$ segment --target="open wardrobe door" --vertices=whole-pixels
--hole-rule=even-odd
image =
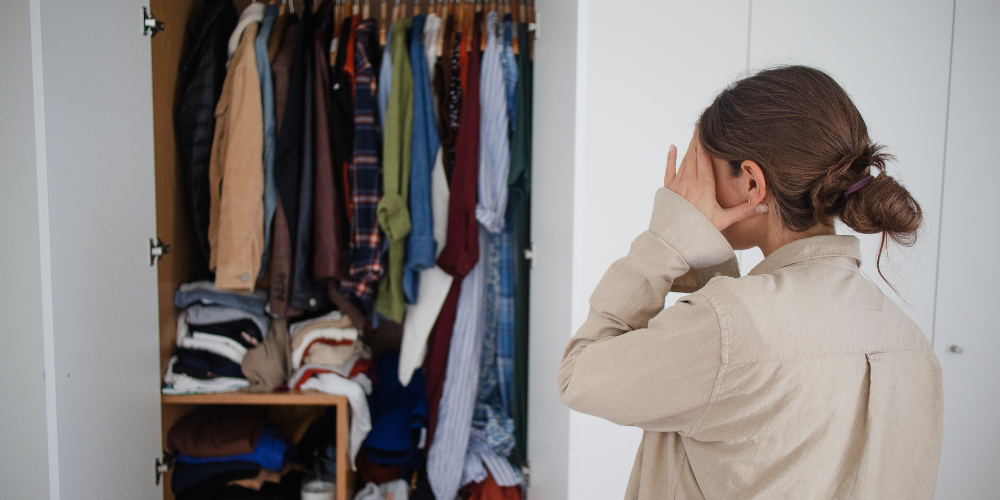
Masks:
[[[50,498],[77,499],[126,498],[157,498],[161,493],[155,482],[155,460],[161,452],[157,320],[157,270],[151,262],[151,238],[156,239],[150,39],[144,35],[144,0],[31,0],[31,29],[42,270],[42,304],[46,359],[46,381]]]

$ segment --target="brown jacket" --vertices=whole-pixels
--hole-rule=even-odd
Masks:
[[[628,255],[611,266],[590,298],[590,315],[566,349],[558,378],[562,400],[573,409],[645,430],[625,495],[629,499],[740,499],[759,498],[916,499],[933,497],[942,442],[943,395],[940,365],[926,338],[912,320],[860,272],[860,244],[854,236],[819,236],[794,241],[773,252],[745,278],[717,277],[665,310],[664,299],[674,280],[694,268],[717,266],[735,258],[729,244],[703,215],[672,190],[658,190],[650,228],[634,241]]]
[[[215,286],[220,289],[239,291],[253,291],[258,274],[263,248],[263,122],[260,87],[254,52],[254,41],[258,28],[258,23],[251,23],[245,28],[230,66],[216,110],[216,126],[209,172],[211,204],[209,234],[211,249],[210,266],[216,273]]]

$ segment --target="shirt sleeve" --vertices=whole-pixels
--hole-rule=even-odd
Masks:
[[[688,295],[669,308],[663,308],[665,298],[675,279],[694,269],[723,269],[722,275],[738,276],[734,253],[726,240],[698,210],[668,188],[657,192],[650,227],[633,242],[628,255],[612,264],[591,296],[589,316],[566,348],[558,377],[561,399],[570,408],[624,425],[632,425],[653,431],[689,431],[709,402],[722,365],[720,319],[707,299],[697,294]]]

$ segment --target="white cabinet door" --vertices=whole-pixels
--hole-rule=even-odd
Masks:
[[[39,164],[42,197],[40,218],[43,267],[51,266],[50,292],[43,294],[43,303],[50,301],[51,326],[48,346],[54,354],[54,376],[55,429],[49,428],[49,440],[57,440],[52,499],[155,498],[162,493],[154,484],[154,459],[160,451],[159,375],[156,270],[149,262],[149,238],[155,234],[154,180],[150,44],[142,33],[142,3],[137,0],[32,0],[36,105],[36,117],[43,113],[37,140],[41,141]]]
[[[1000,338],[997,334],[1000,323],[1000,272],[996,257],[1000,244],[1000,228],[997,217],[997,189],[1000,184],[1000,168],[996,165],[1000,154],[1000,100],[995,83],[1000,81],[1000,59],[996,56],[1000,45],[1000,2],[984,0],[958,0],[956,5],[946,161],[943,196],[935,348],[943,369],[945,402],[944,440],[937,492],[940,499],[992,499],[1000,495],[1000,377]],[[951,351],[951,345],[964,351],[960,354]]]
[[[789,0],[754,0],[751,9],[750,48],[750,69],[776,64],[799,63],[813,65],[831,74],[849,93],[864,117],[873,140],[887,145],[897,159],[889,171],[899,178],[921,204],[924,214],[924,226],[914,249],[890,248],[888,259],[883,255],[883,271],[900,292],[901,298],[883,283],[874,267],[879,235],[862,236],[863,271],[906,310],[928,337],[932,339],[936,257],[946,115],[950,42],[952,22],[952,0],[931,0],[918,2],[846,0],[814,2]],[[746,258],[741,264],[747,268],[755,263]],[[849,232],[841,224],[837,232]]]

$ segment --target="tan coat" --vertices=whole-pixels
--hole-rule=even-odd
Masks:
[[[941,368],[927,340],[915,323],[860,272],[860,241],[852,236],[819,236],[794,241],[773,252],[745,278],[717,277],[665,310],[662,305],[673,281],[693,268],[712,268],[735,274],[734,253],[724,238],[700,212],[673,191],[659,189],[649,230],[635,240],[628,255],[611,266],[592,295],[590,316],[567,347],[558,376],[562,401],[574,410],[645,429],[625,495],[626,499],[933,499],[942,441],[943,402]]]
[[[220,289],[252,292],[259,272],[263,247],[263,197],[264,185],[263,162],[263,120],[261,94],[254,50],[254,42],[259,24],[251,22],[245,28],[230,65],[215,113],[216,121],[209,172],[211,204],[210,208],[209,241],[211,249],[210,266],[216,273],[215,286]]]

